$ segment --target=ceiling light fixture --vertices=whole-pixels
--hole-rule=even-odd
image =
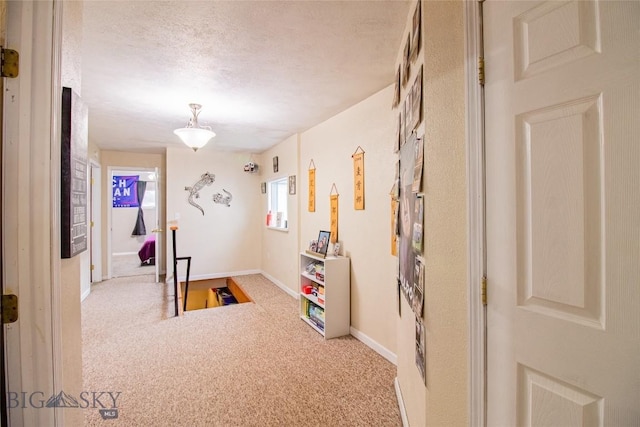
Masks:
[[[175,129],[174,132],[186,145],[195,151],[207,144],[210,139],[216,136],[209,126],[198,126],[198,120],[199,110],[203,107],[199,104],[191,103],[189,106],[193,115],[189,120],[187,126],[183,128]]]

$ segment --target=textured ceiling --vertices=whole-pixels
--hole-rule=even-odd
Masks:
[[[90,138],[103,149],[150,152],[161,152],[165,147],[184,146],[173,133],[173,129],[185,126],[190,115],[188,104],[193,102],[203,104],[199,120],[201,125],[210,125],[218,135],[203,149],[261,152],[297,132],[306,130],[391,84],[394,78],[394,64],[411,3],[400,1],[149,1],[86,1],[83,14],[82,96],[90,111]]]

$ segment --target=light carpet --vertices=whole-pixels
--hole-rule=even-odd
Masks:
[[[140,259],[137,254],[112,254],[112,277],[118,277],[135,276],[151,274],[155,274],[155,265],[141,265]]]
[[[171,285],[154,283],[153,275],[114,279],[96,284],[82,306],[84,390],[122,392],[117,401],[118,419],[103,420],[97,409],[85,409],[85,425],[168,426],[401,426],[401,421],[394,389],[395,366],[351,336],[325,340],[298,317],[298,302],[261,275],[233,277],[256,302],[188,312],[181,318],[172,317],[173,299]]]

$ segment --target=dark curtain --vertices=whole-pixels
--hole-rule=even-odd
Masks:
[[[136,184],[137,195],[138,209],[138,213],[136,223],[132,233],[132,235],[137,236],[146,235],[146,227],[145,227],[143,211],[142,207],[142,203],[146,189],[147,182],[145,181],[138,180]]]

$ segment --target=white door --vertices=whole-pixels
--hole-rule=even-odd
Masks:
[[[488,326],[487,426],[640,426],[640,1],[484,2],[484,29],[486,76],[486,123]]]

